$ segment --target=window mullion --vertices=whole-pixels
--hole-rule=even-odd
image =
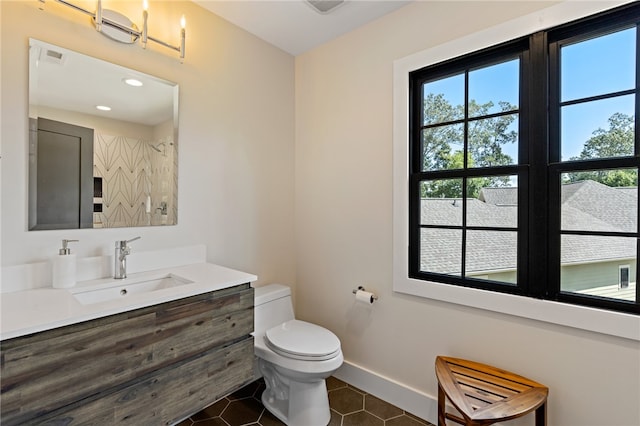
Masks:
[[[461,277],[466,277],[466,263],[467,241],[467,184],[468,176],[466,172],[469,167],[468,161],[469,151],[469,73],[467,69],[465,73],[464,94],[465,99],[464,104],[463,158],[463,166],[465,173],[465,175],[462,180],[462,208],[461,261]]]
[[[529,238],[529,274],[526,291],[528,295],[541,298],[548,297],[548,285],[554,283],[549,273],[549,257],[547,240],[549,221],[549,206],[553,204],[547,191],[549,183],[547,169],[549,155],[548,146],[547,107],[549,103],[548,92],[547,71],[549,67],[547,53],[546,33],[540,32],[530,36],[529,61],[527,73],[529,109],[528,120],[528,153],[530,166],[528,183],[529,209],[528,234]]]

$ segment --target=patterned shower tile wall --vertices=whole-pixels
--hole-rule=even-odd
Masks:
[[[164,137],[159,140],[156,146],[162,151],[159,153],[154,150],[152,157],[152,164],[159,164],[158,168],[154,173],[157,178],[157,185],[152,184],[152,200],[154,195],[153,187],[160,188],[155,195],[157,200],[159,198],[161,203],[166,201],[166,218],[160,217],[161,224],[177,224],[177,193],[178,171],[178,161],[177,150],[174,145],[172,137]],[[158,157],[159,161],[153,161],[153,157]]]
[[[164,138],[158,141],[150,141],[122,136],[109,135],[96,131],[94,145],[94,177],[102,177],[102,212],[94,213],[94,227],[120,227],[175,224],[177,209],[177,160],[175,146],[170,138]]]

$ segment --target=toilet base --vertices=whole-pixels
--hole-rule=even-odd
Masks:
[[[276,417],[288,426],[326,426],[331,418],[325,378],[320,378],[304,382],[294,381],[282,376],[273,366],[261,361],[259,366],[262,371],[266,386],[261,398],[263,405]]]

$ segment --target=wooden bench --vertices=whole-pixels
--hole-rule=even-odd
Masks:
[[[546,426],[546,405],[548,393],[548,387],[513,373],[494,367],[471,361],[451,357],[437,356],[435,364],[436,375],[438,382],[438,426],[445,426],[447,419],[468,426],[483,426],[521,417],[535,410],[535,426]],[[445,399],[449,399],[453,406],[458,410],[462,417],[446,412],[445,407]]]

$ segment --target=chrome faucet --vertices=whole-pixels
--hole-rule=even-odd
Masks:
[[[130,243],[141,238],[140,236],[127,240],[115,241],[115,258],[114,279],[123,279],[127,277],[126,268],[126,258],[131,252],[131,248],[127,245]]]

